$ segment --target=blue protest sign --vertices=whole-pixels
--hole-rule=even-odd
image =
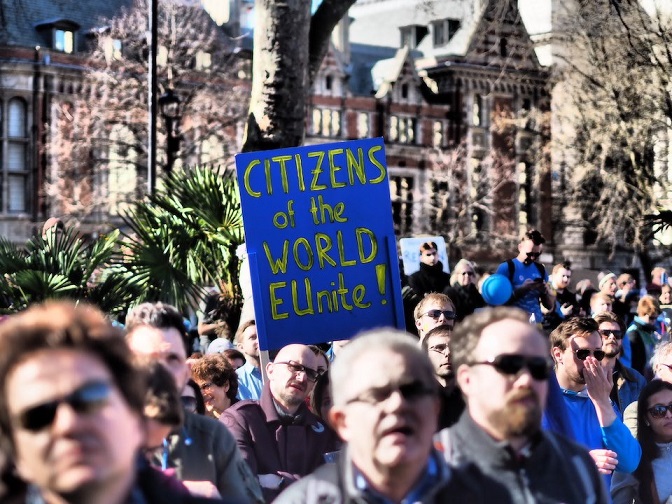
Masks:
[[[392,217],[389,186],[383,139],[377,138],[337,143],[240,154],[236,156],[236,162],[259,341],[261,350],[277,349],[289,343],[315,343],[349,338],[364,329],[382,326],[404,327],[399,271]]]

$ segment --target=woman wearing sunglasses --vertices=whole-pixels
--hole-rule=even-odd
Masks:
[[[460,259],[455,266],[450,278],[450,286],[443,291],[454,303],[458,322],[474,312],[475,309],[485,307],[486,304],[478,290],[476,283],[476,276],[474,264],[465,259]]]
[[[638,400],[637,436],[642,448],[642,457],[639,466],[632,474],[622,473],[615,473],[612,483],[611,491],[614,504],[672,504],[672,384],[661,380],[654,380],[643,389]]]

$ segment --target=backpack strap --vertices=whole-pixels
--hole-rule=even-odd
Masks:
[[[515,266],[512,259],[509,259],[505,262],[507,263],[508,271],[508,277],[511,284],[513,285],[513,282],[515,270]]]

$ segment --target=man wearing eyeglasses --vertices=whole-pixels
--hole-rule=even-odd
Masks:
[[[637,468],[641,455],[641,447],[621,420],[619,411],[609,397],[613,386],[600,362],[606,357],[597,321],[591,318],[575,317],[562,323],[550,335],[551,345],[557,380],[562,390],[559,404],[549,404],[545,415],[552,415],[564,411],[569,419],[574,440],[588,449],[600,472],[604,475],[608,488],[613,470],[630,473]]]
[[[452,329],[454,326],[457,316],[455,312],[455,307],[451,299],[446,294],[433,292],[426,295],[418,304],[414,310],[414,318],[419,337],[422,342],[428,331],[440,325],[444,325]]]
[[[140,462],[139,451],[144,441],[143,418],[145,383],[119,330],[111,326],[102,313],[92,307],[64,302],[49,302],[11,317],[0,326],[0,434],[3,447],[8,447],[20,475],[31,485],[25,502],[53,504],[101,504],[213,502],[173,491],[162,473]]]
[[[614,312],[601,312],[593,316],[598,325],[598,330],[602,339],[602,346],[605,356],[601,363],[607,374],[611,374],[613,384],[610,394],[611,399],[621,413],[621,418],[627,406],[638,399],[640,392],[647,383],[646,379],[637,371],[623,364],[619,358],[622,352],[624,332],[623,325],[620,318]]]
[[[548,278],[544,266],[538,262],[546,239],[537,229],[530,229],[523,236],[518,245],[518,256],[499,265],[496,272],[510,279],[513,289],[511,304],[527,312],[537,323],[541,324],[543,319],[540,302],[548,311],[555,307],[555,296],[548,284]]]
[[[529,320],[528,314],[520,310],[504,307],[483,309],[467,317],[456,328],[450,340],[450,348],[458,383],[465,397],[467,409],[454,426],[439,433],[438,437],[447,459],[453,464],[474,463],[486,478],[482,485],[486,502],[524,503],[535,502],[607,503],[608,497],[592,460],[583,448],[556,434],[541,429],[542,412],[548,394],[551,369],[547,340]]]
[[[325,462],[324,454],[337,450],[341,443],[331,428],[309,411],[305,402],[319,376],[320,359],[308,345],[292,344],[281,348],[274,361],[266,366],[267,380],[263,387],[260,400],[247,400],[239,402],[224,411],[220,419],[230,430],[251,470],[258,478],[267,502],[272,501],[288,484],[309,473]]]
[[[439,395],[441,408],[439,413],[437,431],[450,426],[458,420],[465,408],[465,403],[460,390],[456,383],[449,346],[450,339],[453,329],[446,325],[440,325],[430,330],[422,341],[421,346],[428,356],[434,368],[435,376],[439,386]]]
[[[358,336],[344,348],[330,370],[333,395],[333,406],[328,414],[331,422],[345,443],[336,463],[326,464],[292,486],[279,496],[274,504],[369,503],[467,503],[494,502],[480,500],[478,486],[471,486],[461,469],[450,469],[433,445],[438,407],[437,388],[431,364],[412,337],[391,329],[378,329]]]

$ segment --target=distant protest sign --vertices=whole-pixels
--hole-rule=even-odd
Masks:
[[[443,269],[446,273],[450,273],[450,270],[445,241],[442,236],[422,236],[424,237],[401,238],[399,241],[404,271],[405,275],[410,275],[420,269],[420,245],[426,242],[432,242],[436,243],[438,250],[437,250],[439,259],[443,265]]]
[[[261,350],[274,350],[290,343],[315,343],[349,338],[363,329],[381,326],[404,327],[398,261],[392,219],[388,177],[383,140],[377,138],[346,142],[240,154],[236,156],[236,162],[258,334]]]

